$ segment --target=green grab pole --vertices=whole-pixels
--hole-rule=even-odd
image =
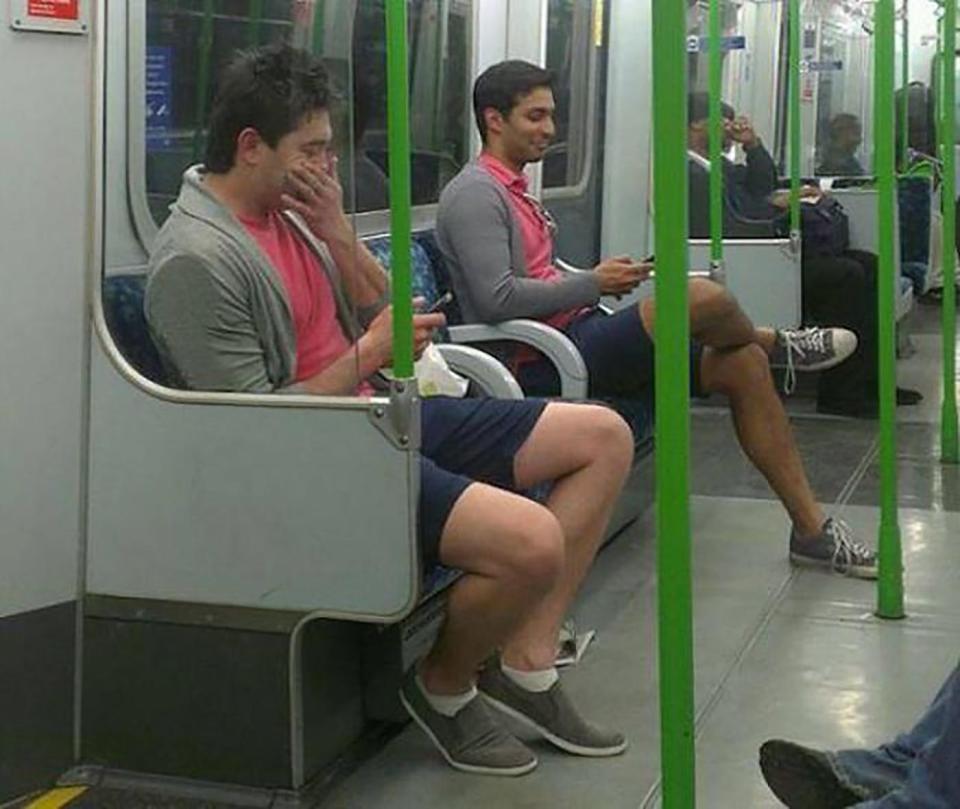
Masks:
[[[413,378],[413,350],[411,256],[411,202],[407,19],[406,0],[386,0],[388,83],[388,149],[391,237],[391,279],[393,299],[393,372],[396,379]]]
[[[710,0],[709,11],[709,122],[710,202],[711,265],[715,271],[721,269],[723,258],[723,193],[722,148],[723,136],[721,108],[722,82],[721,25],[721,0]]]
[[[312,44],[314,54],[322,54],[324,47],[325,23],[325,13],[326,9],[323,0],[315,0],[314,9]],[[351,64],[351,70],[355,72],[356,66]]]
[[[790,220],[791,240],[794,251],[800,250],[800,162],[801,140],[800,85],[801,76],[800,65],[801,35],[801,11],[800,0],[790,0],[788,9],[789,27],[789,97],[788,101],[789,113]]]
[[[250,3],[248,16],[249,20],[248,27],[248,42],[251,47],[257,47],[260,43],[263,13],[263,0],[250,0]]]
[[[942,342],[943,346],[943,397],[941,407],[941,458],[944,463],[957,464],[959,459],[956,384],[956,248],[955,216],[956,210],[955,153],[956,133],[956,12],[957,0],[945,0],[943,24],[941,155],[943,163],[943,226],[942,230],[943,250]]]
[[[901,545],[897,514],[895,403],[896,368],[895,343],[895,295],[897,291],[895,259],[895,221],[896,211],[894,86],[895,82],[895,27],[894,0],[878,0],[875,7],[874,159],[878,185],[878,238],[879,272],[878,282],[880,451],[881,485],[879,539],[879,572],[877,614],[880,618],[897,619],[904,618]]]
[[[653,3],[653,83],[654,187],[657,324],[657,349],[655,353],[657,534],[662,809],[693,809],[695,802],[694,698],[691,563],[688,466],[689,460],[689,333],[687,291],[687,182],[677,182],[687,171],[687,137],[686,104],[676,102],[686,98],[686,3],[659,1]]]
[[[903,10],[901,36],[901,77],[902,93],[900,117],[900,171],[905,174],[909,168],[909,28],[907,0],[903,0]]]
[[[210,81],[210,67],[214,33],[213,16],[213,0],[204,0],[201,30],[198,40],[199,60],[195,99],[195,126],[192,147],[193,159],[194,163],[200,158]]]

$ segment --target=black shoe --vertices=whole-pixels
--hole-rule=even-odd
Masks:
[[[922,401],[924,397],[919,391],[912,389],[896,387],[896,404],[899,406],[910,406],[915,405]]]
[[[782,740],[769,740],[760,747],[760,767],[767,784],[780,801],[790,809],[840,809],[862,802],[868,796],[856,794],[853,789],[842,783],[828,756],[823,752]]]

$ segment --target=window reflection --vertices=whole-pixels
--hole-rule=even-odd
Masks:
[[[149,207],[158,226],[166,219],[168,206],[176,196],[184,168],[203,159],[205,144],[204,124],[215,92],[217,76],[237,49],[284,40],[322,54],[340,98],[349,102],[340,105],[335,128],[340,134],[339,150],[345,155],[355,151],[356,159],[340,161],[347,209],[352,212],[380,210],[388,206],[385,0],[342,1],[316,0],[147,0],[145,116],[145,185]],[[470,118],[468,104],[472,0],[409,0],[412,161],[412,191],[414,204],[435,203],[441,189],[467,159]]]

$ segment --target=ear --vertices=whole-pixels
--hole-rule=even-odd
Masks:
[[[504,119],[500,111],[493,107],[487,107],[483,112],[484,119],[486,123],[488,133],[493,133],[498,135],[502,134],[504,126]]]
[[[263,149],[266,145],[258,132],[251,127],[247,127],[240,132],[237,137],[235,163],[238,165],[245,165],[250,166],[258,164],[260,161]]]

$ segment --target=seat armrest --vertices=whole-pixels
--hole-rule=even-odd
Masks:
[[[546,357],[556,368],[561,384],[561,394],[563,398],[583,398],[587,397],[588,373],[584,361],[574,343],[561,331],[538,321],[526,319],[515,319],[493,325],[481,324],[461,325],[449,327],[451,341],[458,344],[472,344],[488,342],[517,342],[535,349]]]
[[[483,393],[492,397],[504,399],[524,399],[524,394],[518,383],[506,367],[494,357],[478,349],[465,345],[448,344],[437,344],[436,347],[452,370],[466,377],[479,386]]]

